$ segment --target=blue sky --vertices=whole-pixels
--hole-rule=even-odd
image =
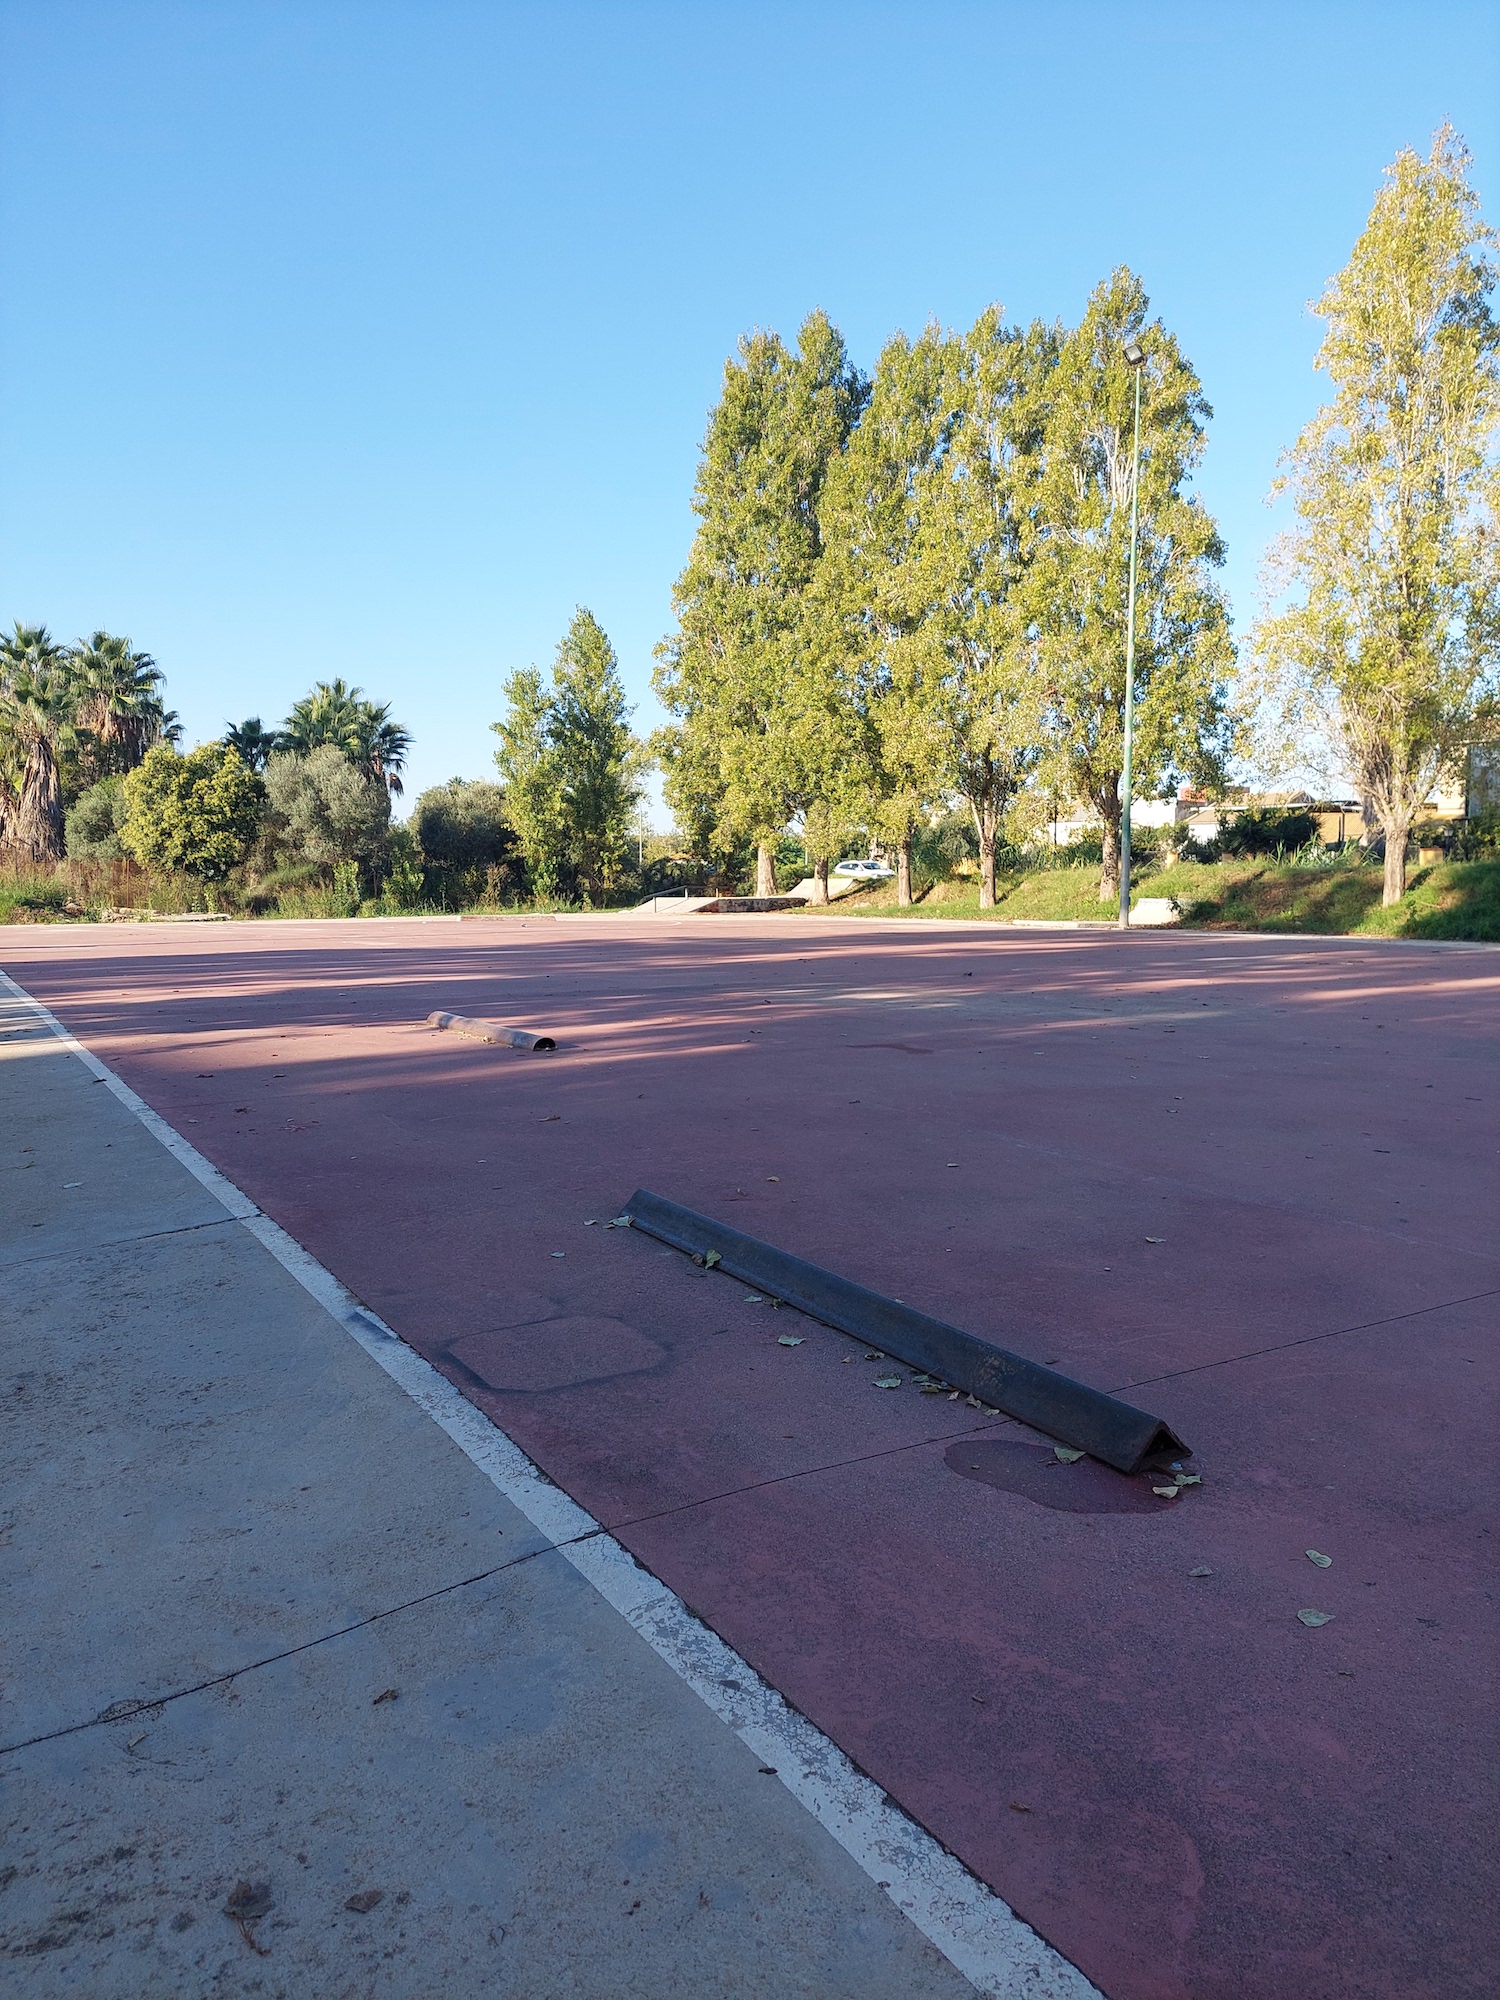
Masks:
[[[0,619],[43,620],[66,639],[102,624],[156,654],[192,742],[251,712],[278,719],[313,680],[341,673],[393,705],[416,738],[408,788],[488,772],[504,674],[550,655],[576,604],[590,605],[614,639],[643,730],[656,719],[648,677],[693,526],[688,500],[705,416],[738,333],[757,323],[791,333],[813,305],[825,306],[867,367],[892,328],[967,324],[992,299],[1014,317],[1076,317],[1093,283],[1121,261],[1135,267],[1201,375],[1216,415],[1200,484],[1229,541],[1228,585],[1240,620],[1252,614],[1275,458],[1322,398],[1308,301],[1347,256],[1389,158],[1449,116],[1468,140],[1491,215],[1500,160],[1500,9],[1469,4],[1030,4],[493,4],[198,0],[189,5],[0,0],[0,441]]]

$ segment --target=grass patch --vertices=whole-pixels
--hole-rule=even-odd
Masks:
[[[1135,880],[1136,897],[1173,897],[1184,910],[1184,927],[1330,935],[1374,935],[1442,940],[1500,941],[1500,861],[1442,864],[1414,871],[1404,900],[1389,910],[1381,907],[1382,871],[1376,862],[1339,858],[1319,867],[1285,860],[1177,862]],[[1114,908],[1098,899],[1098,866],[1043,868],[998,876],[994,910],[980,911],[977,882],[963,877],[933,884],[918,903],[903,909],[896,902],[894,885],[886,884],[830,906],[830,913],[857,916],[991,920],[1109,920]]]

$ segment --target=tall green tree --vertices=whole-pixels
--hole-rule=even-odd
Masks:
[[[1103,826],[1102,902],[1118,898],[1134,386],[1123,348],[1134,339],[1144,350],[1134,748],[1135,788],[1142,793],[1163,789],[1183,777],[1217,786],[1232,736],[1227,683],[1233,660],[1226,605],[1215,575],[1225,556],[1216,525],[1187,484],[1202,455],[1210,412],[1196,374],[1161,321],[1146,322],[1150,304],[1139,280],[1123,266],[1093,292],[1081,324],[1064,339],[1050,384],[1041,482],[1036,497],[1037,540],[1029,565],[1031,610],[1053,744],[1052,775],[1060,788],[1093,808]]]
[[[1004,815],[1041,756],[1042,710],[1025,584],[1035,539],[1044,417],[1058,337],[1044,326],[1008,330],[993,307],[964,335],[945,338],[932,328],[914,345],[897,336],[882,353],[870,404],[833,480],[825,593],[845,604],[845,629],[863,654],[866,697],[878,747],[876,823],[898,849],[898,898],[909,902],[911,849],[916,828],[941,802],[961,797],[973,817],[980,855],[980,905],[994,906],[996,847]]]
[[[64,854],[65,814],[60,762],[74,740],[77,687],[72,658],[44,627],[19,624],[0,638],[0,762],[4,783],[4,817],[0,832],[6,847],[34,863],[51,864]]]
[[[161,742],[175,742],[181,733],[175,713],[165,710],[161,691],[166,679],[150,655],[136,650],[128,638],[97,630],[69,650],[75,688],[74,714],[79,740],[72,790],[81,791],[111,775],[122,775],[138,766],[149,748]]]
[[[329,682],[320,682],[292,708],[275,741],[275,749],[301,756],[321,747],[333,746],[366,777],[381,781],[392,795],[402,795],[401,775],[411,742],[410,733],[391,719],[390,706],[365,699],[361,689],[337,678]]]
[[[331,743],[323,743],[302,756],[283,750],[273,754],[265,767],[264,790],[267,806],[265,833],[268,849],[330,870],[357,863],[373,887],[383,871],[392,805],[387,787]]]
[[[871,831],[897,852],[898,902],[910,904],[912,844],[916,830],[951,789],[947,745],[924,676],[925,655],[917,641],[931,604],[919,574],[934,473],[946,452],[956,420],[951,395],[955,375],[942,334],[930,326],[915,343],[899,332],[883,348],[871,383],[867,406],[830,474],[823,512],[825,548],[815,591],[824,624],[834,633],[855,690],[854,705],[863,720],[868,780],[865,807]]]
[[[794,815],[820,805],[816,793],[829,790],[825,717],[838,709],[838,694],[827,678],[840,656],[814,633],[810,588],[822,550],[820,513],[827,476],[862,409],[867,390],[828,316],[819,310],[803,322],[795,353],[772,331],[747,334],[726,366],[721,400],[711,414],[692,501],[699,522],[689,560],[673,593],[678,630],[658,649],[657,692],[674,721],[657,739],[669,803],[683,824],[711,808],[725,837],[748,836],[757,846],[757,893],[771,893],[774,843]]]
[[[644,752],[629,726],[630,714],[614,651],[593,613],[580,606],[558,647],[548,687],[535,667],[514,672],[503,685],[509,714],[492,726],[502,741],[495,760],[506,789],[507,809],[538,895],[548,898],[578,888],[589,901],[605,900],[618,886],[626,872],[632,820],[643,790]]]
[[[1496,235],[1481,222],[1464,145],[1447,124],[1436,134],[1427,160],[1404,148],[1392,165],[1349,262],[1313,308],[1327,328],[1316,364],[1332,378],[1336,394],[1301,433],[1277,489],[1292,497],[1298,521],[1274,553],[1270,580],[1290,601],[1255,628],[1259,690],[1286,741],[1322,746],[1369,801],[1384,836],[1384,903],[1404,895],[1409,831],[1435,782],[1458,764],[1467,745],[1500,727],[1500,506],[1495,440],[1500,413],[1499,332],[1491,312]]]
[[[277,746],[277,732],[262,725],[260,716],[247,717],[242,723],[228,725],[223,739],[241,758],[252,771],[262,772]]]

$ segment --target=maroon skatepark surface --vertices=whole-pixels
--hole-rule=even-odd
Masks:
[[[163,1115],[489,1413],[554,1477],[1114,2000],[1454,2000],[1500,1988],[1491,1797],[1494,1397],[1500,1274],[1495,952],[1334,940],[1032,933],[794,918],[8,930],[0,963]],[[1065,1466],[1036,1435],[913,1387],[880,1392],[866,1350],[607,1220],[643,1185],[1150,1408],[1190,1442],[1203,1483],[1170,1501],[1089,1461]],[[538,1057],[426,1029],[436,1008],[553,1032],[558,1053]]]

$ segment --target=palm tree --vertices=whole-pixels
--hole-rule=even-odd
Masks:
[[[356,761],[367,776],[383,781],[393,795],[402,796],[403,788],[400,776],[411,741],[410,733],[390,718],[390,705],[360,702],[358,723],[359,753]]]
[[[392,794],[401,794],[400,775],[411,740],[410,733],[390,719],[390,705],[365,701],[361,689],[337,678],[330,682],[318,682],[307,696],[293,706],[273,747],[300,755],[330,744],[368,777],[384,782]]]
[[[76,687],[70,654],[55,642],[44,626],[29,627],[17,622],[11,634],[0,636],[0,739],[4,742],[6,763],[19,777],[18,789],[12,790],[4,825],[5,844],[36,863],[49,864],[62,859],[64,851],[64,814],[59,768],[60,753],[73,739]]]
[[[252,771],[262,771],[270,755],[280,745],[275,731],[264,729],[258,716],[249,717],[241,724],[228,726],[223,740],[235,751]]]
[[[160,693],[165,678],[149,654],[136,652],[128,639],[96,630],[87,641],[80,640],[70,654],[76,686],[76,724],[85,737],[86,778],[89,783],[112,773],[133,770],[153,745],[181,734],[174,714],[165,710]]]

